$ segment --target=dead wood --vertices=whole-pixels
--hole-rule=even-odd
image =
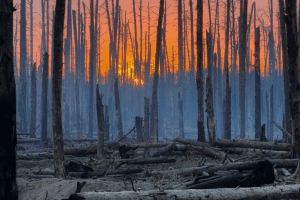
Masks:
[[[209,145],[206,144],[201,142],[191,141],[193,140],[188,140],[180,138],[177,138],[173,141],[178,142],[187,145],[189,145],[194,149],[201,152],[206,155],[213,158],[220,159],[224,159],[225,155],[225,153],[220,151],[217,151],[207,146]]]
[[[274,186],[261,187],[243,188],[224,188],[220,189],[186,190],[170,190],[160,191],[156,190],[133,192],[135,191],[109,192],[86,192],[77,194],[77,198],[74,198],[74,195],[71,195],[69,199],[77,199],[83,198],[87,200],[91,200],[102,199],[104,200],[121,199],[171,199],[175,198],[178,200],[188,199],[193,200],[205,199],[216,200],[243,200],[245,199],[250,200],[254,200],[261,199],[270,200],[289,199],[298,198],[300,194],[299,190],[300,188],[300,184],[294,184],[296,185]]]
[[[149,155],[151,157],[157,157],[161,155],[165,154],[174,150],[174,144],[172,143],[167,146],[163,147],[162,147],[156,150],[152,151]]]
[[[267,150],[255,149],[251,148],[233,147],[226,147],[221,149],[224,151],[230,153],[239,154],[243,154],[247,153],[247,154],[251,153],[256,154],[263,154],[267,156],[277,158],[284,159],[289,158],[291,157],[291,153],[288,151],[283,151]]]
[[[265,142],[246,140],[233,140],[221,139],[217,139],[219,140],[215,141],[215,145],[222,147],[237,147],[250,148],[261,149],[278,150],[287,151],[291,150],[291,148],[290,144],[284,143]]]
[[[151,174],[154,175],[168,175],[175,174],[184,176],[189,175],[201,175],[204,171],[207,172],[212,173],[221,170],[227,171],[230,170],[253,170],[258,163],[260,161],[250,161],[246,162],[230,163],[222,164],[218,164],[209,166],[205,166],[188,168],[179,169],[162,171],[152,171]],[[275,167],[276,168],[296,168],[298,164],[298,160],[296,159],[271,159],[269,160]]]
[[[292,135],[285,129],[277,123],[276,122],[272,120],[272,121],[275,125],[275,126],[281,130],[283,134],[289,138],[290,139],[292,139]]]

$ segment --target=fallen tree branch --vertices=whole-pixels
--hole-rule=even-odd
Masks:
[[[215,141],[215,145],[219,146],[220,147],[236,147],[251,148],[260,149],[279,150],[283,151],[281,150],[287,151],[291,150],[291,145],[286,143],[282,143],[264,142],[257,141],[243,140],[233,140],[223,139],[219,139]]]
[[[275,125],[276,127],[280,129],[283,133],[283,134],[287,135],[289,139],[292,139],[292,135],[285,129],[277,123],[276,122],[272,120],[272,121]]]
[[[80,199],[93,200],[100,199],[104,200],[121,199],[140,199],[138,200],[147,199],[173,199],[182,200],[186,199],[195,200],[203,199],[218,200],[233,200],[231,199],[240,200],[255,200],[260,199],[271,200],[288,199],[299,198],[300,194],[299,190],[300,188],[300,183],[295,185],[275,186],[260,187],[244,188],[229,188],[215,189],[193,190],[194,189],[186,190],[182,190],[148,191],[142,191],[136,192],[132,191],[112,192],[87,192],[76,194],[77,195],[72,194],[69,199]]]

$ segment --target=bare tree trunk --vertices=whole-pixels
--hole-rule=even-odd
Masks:
[[[33,0],[31,0],[30,3],[30,64],[33,65]]]
[[[164,0],[160,0],[159,16],[157,30],[156,52],[155,63],[155,68],[154,77],[152,98],[150,126],[150,132],[151,136],[153,139],[153,141],[158,141],[158,103],[157,96],[158,80],[159,62],[159,58],[161,47],[161,39],[162,25],[162,21],[164,10]]]
[[[99,86],[98,83],[96,88],[97,102],[97,110],[98,128],[98,138],[97,151],[97,155],[98,159],[102,159],[105,158],[104,153],[104,131],[105,127],[104,122],[104,111],[103,107],[102,100],[103,95],[101,94],[100,96],[99,91]]]
[[[215,142],[216,136],[214,111],[213,102],[213,97],[212,78],[212,61],[211,54],[208,52],[211,52],[212,44],[212,34],[208,32],[206,32],[207,48],[208,56],[207,60],[208,66],[208,74],[206,80],[207,87],[206,92],[207,92],[206,99],[207,119],[207,126],[209,134],[209,141],[212,146]]]
[[[57,0],[56,3],[55,14],[54,37],[54,55],[53,59],[54,61],[53,72],[52,91],[53,89],[52,96],[52,115],[53,137],[54,161],[54,170],[56,178],[61,178],[65,176],[64,159],[63,137],[62,122],[61,102],[62,84],[62,78],[63,56],[63,36],[65,13],[65,0]]]
[[[149,99],[145,97],[144,100],[144,138],[145,142],[149,141],[149,120],[150,108],[149,110],[150,103],[150,99]]]
[[[36,138],[36,107],[37,97],[36,80],[36,63],[35,63],[31,66],[33,66],[31,70],[31,116],[30,133],[30,137],[32,138]]]
[[[105,105],[105,141],[109,141],[109,125],[110,127],[109,122],[109,112],[108,107],[109,106]]]
[[[90,26],[90,57],[89,76],[90,87],[89,94],[89,129],[88,127],[89,132],[88,136],[91,138],[93,138],[93,118],[94,92],[94,52],[94,48],[95,46],[91,44],[94,44],[94,8],[93,3],[94,5],[94,0],[91,0],[90,3],[90,17],[91,21]]]
[[[270,89],[270,111],[269,126],[269,133],[268,138],[269,140],[273,140],[273,134],[274,136],[273,129],[273,125],[272,121],[274,121],[274,98],[273,100],[274,94],[274,89],[273,84]]]
[[[26,65],[27,55],[27,48],[26,41],[27,43],[26,34],[26,0],[21,0],[20,29],[20,86],[20,92],[19,105],[18,112],[19,110],[20,123],[21,121],[20,127],[22,131],[26,132],[26,98],[27,94],[26,91],[27,87],[26,74],[27,69]]]
[[[0,3],[0,11],[1,15],[0,20],[0,36],[1,40],[0,45],[0,108],[1,111],[0,116],[0,125],[2,133],[0,135],[0,158],[1,162],[0,169],[0,199],[18,200],[18,189],[16,179],[16,146],[17,142],[16,125],[16,88],[14,74],[14,58],[13,54],[14,50],[13,45],[13,12],[16,10],[13,6],[13,0],[2,0]]]
[[[195,60],[194,45],[194,25],[193,21],[194,23],[193,12],[193,2],[194,1],[190,0],[189,5],[190,3],[190,13],[191,29],[191,62],[190,67],[194,78],[194,64]]]
[[[47,93],[48,87],[48,69],[49,57],[48,53],[44,53],[43,58],[43,73],[42,78],[43,76],[42,85],[42,100],[41,104],[42,104],[41,112],[42,116],[41,125],[41,141],[44,145],[46,143],[47,139],[47,118],[47,97],[48,91]]]
[[[259,138],[261,130],[261,103],[260,105],[261,99],[261,95],[260,76],[260,29],[261,28],[257,27],[255,33],[255,138]]]
[[[73,27],[74,35],[75,49],[76,63],[75,82],[75,98],[76,104],[75,102],[76,108],[77,132],[77,136],[79,136],[81,131],[80,118],[80,109],[79,90],[79,82],[80,64],[80,48],[79,46],[80,42],[77,33],[76,15],[76,11],[74,9],[73,11]]]
[[[135,118],[136,129],[137,137],[137,141],[139,142],[143,142],[142,127],[142,118],[137,116]]]
[[[119,93],[118,84],[118,78],[115,79],[114,88],[115,97],[116,107],[117,114],[116,116],[118,123],[117,121],[118,125],[118,139],[122,138],[123,136],[123,130],[122,119],[121,106]]]
[[[139,62],[139,55],[138,51],[139,47],[138,46],[137,29],[136,15],[135,4],[135,0],[133,0],[133,13],[134,21],[135,37],[135,58],[134,62],[135,68],[135,72],[138,78],[142,77],[141,76],[141,72]]]
[[[142,17],[142,0],[140,0],[140,56],[139,54],[140,58],[139,59],[140,67],[141,69],[142,58],[143,42],[142,43],[143,39],[143,32],[142,19],[143,15]]]
[[[287,35],[287,43],[288,51],[289,67],[288,69],[290,90],[288,95],[291,97],[290,102],[290,110],[292,122],[292,156],[295,158],[300,158],[300,114],[299,116],[300,110],[300,88],[299,79],[298,58],[297,60],[299,47],[298,48],[297,25],[296,0],[290,0],[286,2],[286,9],[287,15],[286,19]]]
[[[240,71],[239,69],[240,79],[240,85],[239,83],[240,89],[240,130],[241,138],[245,138],[245,131],[246,131],[245,127],[246,123],[245,114],[245,97],[246,77],[245,63],[246,55],[246,45],[247,21],[247,16],[248,0],[241,0],[240,19],[240,47],[239,52],[240,50],[239,61],[240,59],[239,64]]]
[[[224,133],[224,138],[227,139],[231,139],[231,87],[229,81],[229,69],[228,65],[229,65],[228,59],[229,41],[229,37],[230,19],[230,0],[227,0],[227,22],[226,27],[225,46],[225,64],[226,82],[226,87],[225,106],[225,112],[226,118],[222,120],[226,121],[225,122]]]
[[[283,62],[283,68],[284,84],[284,88],[285,108],[285,119],[286,130],[290,133],[292,132],[291,121],[291,117],[290,102],[289,89],[290,91],[289,85],[288,68],[289,64],[287,48],[287,40],[285,24],[284,2],[283,0],[279,0],[280,19],[281,35],[282,48]]]
[[[178,89],[179,109],[178,115],[179,131],[179,137],[184,138],[183,116],[183,104],[182,100],[183,96],[183,90],[182,86],[183,82],[183,75],[184,71],[183,66],[184,66],[183,59],[183,35],[182,30],[183,32],[182,23],[182,0],[178,0]]]
[[[198,141],[203,142],[205,142],[204,121],[204,100],[203,102],[204,97],[204,93],[203,84],[204,84],[203,77],[203,0],[197,0],[197,74],[196,78],[197,86],[197,90],[198,110],[198,117],[197,121],[198,133]]]

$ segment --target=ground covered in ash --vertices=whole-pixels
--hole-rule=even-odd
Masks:
[[[71,194],[75,193],[77,187],[77,183],[85,181],[86,183],[80,192],[107,192],[155,190],[162,190],[173,189],[180,184],[193,181],[197,175],[193,174],[177,175],[179,174],[167,174],[163,175],[155,172],[161,171],[188,168],[225,163],[235,162],[260,160],[265,159],[265,155],[259,149],[257,152],[246,152],[242,154],[227,154],[225,160],[215,159],[211,158],[196,151],[175,151],[159,157],[169,159],[175,159],[176,163],[142,164],[137,165],[125,164],[118,169],[142,169],[143,171],[139,173],[120,175],[106,175],[102,177],[94,177],[82,179],[68,176],[63,179],[52,178],[53,174],[53,159],[41,159],[25,160],[17,159],[17,178],[19,193],[19,199],[24,200],[60,199],[69,198]],[[69,155],[65,156],[66,162],[72,160],[80,161],[83,164],[97,170],[103,170],[110,171],[115,169],[125,159],[121,159],[118,150],[110,150],[110,155],[106,155],[106,159],[100,160],[94,155],[88,155],[84,157],[71,156]],[[152,151],[159,148],[139,148],[135,151],[134,158],[143,158]],[[289,182],[285,180],[284,173],[279,169],[275,170],[276,179],[274,184],[285,184]],[[287,169],[288,173],[293,174],[296,169]],[[290,181],[292,183],[299,183],[300,179]],[[19,154],[24,152],[18,151]]]

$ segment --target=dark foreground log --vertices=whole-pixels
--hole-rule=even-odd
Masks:
[[[174,145],[173,143],[167,146],[163,147],[162,147],[156,150],[152,151],[149,155],[151,157],[157,157],[161,155],[165,154],[172,151],[173,149],[174,151]]]
[[[232,170],[253,170],[258,163],[260,161],[250,161],[248,162],[229,163],[223,164],[219,164],[210,166],[206,166],[187,168],[180,169],[161,171],[152,171],[151,173],[154,175],[166,175],[170,174],[185,175],[201,175],[203,171],[210,173],[215,172],[219,170],[227,171]],[[298,159],[272,159],[268,160],[276,167],[274,168],[296,168],[298,164]]]
[[[176,190],[154,191],[156,190],[148,191],[142,191],[136,192],[132,191],[112,192],[87,192],[76,194],[72,194],[69,199],[78,199],[93,200],[100,199],[104,200],[127,199],[136,199],[140,200],[155,199],[172,199],[183,200],[187,199],[194,200],[204,199],[217,200],[233,200],[231,199],[240,200],[256,200],[258,199],[271,200],[288,199],[299,198],[300,194],[299,190],[300,188],[300,183],[295,185],[275,186],[262,187],[242,188],[227,189],[229,188],[215,189],[210,189],[196,190],[192,189],[188,190]]]
[[[248,148],[263,149],[287,151],[291,150],[291,148],[290,144],[284,143],[265,142],[246,140],[233,140],[221,139],[217,139],[219,140],[215,141],[215,145],[222,147],[239,147]]]

